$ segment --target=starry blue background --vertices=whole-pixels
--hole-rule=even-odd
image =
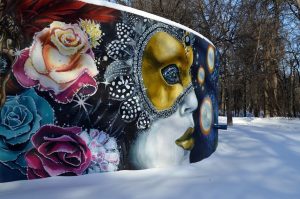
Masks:
[[[193,65],[191,70],[193,82],[193,84],[198,101],[198,105],[197,109],[194,113],[193,116],[195,124],[195,129],[193,134],[195,141],[195,146],[191,152],[190,159],[191,162],[197,162],[203,159],[208,157],[216,150],[218,143],[218,130],[212,126],[210,131],[207,136],[201,132],[200,123],[200,109],[202,102],[205,97],[209,96],[212,102],[213,110],[213,124],[218,124],[218,83],[220,62],[219,61],[219,54],[216,49],[215,54],[216,56],[214,69],[212,73],[209,72],[207,64],[207,51],[210,44],[202,38],[196,37],[194,43],[193,42],[194,60]],[[205,81],[203,85],[200,85],[197,79],[198,68],[202,66],[205,71]]]

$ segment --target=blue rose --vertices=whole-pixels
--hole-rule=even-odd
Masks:
[[[33,134],[37,132],[40,127],[46,124],[54,124],[54,111],[46,100],[35,93],[34,89],[30,89],[17,96],[8,96],[4,105],[0,111],[0,162],[12,169],[18,169],[21,173],[26,174],[26,163],[24,157],[24,153],[32,148],[30,140]]]

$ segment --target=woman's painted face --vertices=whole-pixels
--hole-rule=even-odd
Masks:
[[[165,32],[156,32],[150,39],[144,50],[142,61],[142,76],[147,95],[151,102],[158,111],[169,109],[184,90],[188,87],[191,82],[190,68],[193,62],[193,51],[190,45],[190,39],[188,35],[184,36],[183,41],[180,41],[169,34]]]
[[[142,73],[143,81],[147,96],[157,111],[169,110],[176,102],[177,98],[191,85],[191,78],[190,69],[193,62],[193,51],[190,45],[190,38],[186,34],[182,41],[178,40],[167,32],[156,32],[150,39],[145,47],[142,59]],[[132,160],[136,167],[141,168],[163,167],[185,163],[189,163],[189,150],[193,149],[194,141],[192,136],[194,124],[192,113],[197,107],[197,98],[193,89],[183,100],[179,105],[177,110],[170,116],[166,118],[161,118],[154,121],[149,129],[140,134],[132,151]]]
[[[192,90],[184,99],[177,110],[170,117],[156,120],[151,126],[149,130],[140,133],[132,149],[131,154],[131,160],[136,168],[142,168],[165,167],[172,165],[186,164],[189,163],[189,158],[190,150],[193,146],[193,138],[190,137],[192,132],[188,132],[194,127],[194,123],[192,113],[197,108],[198,104],[194,90]]]

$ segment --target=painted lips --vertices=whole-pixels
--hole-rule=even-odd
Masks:
[[[192,138],[193,131],[194,133],[194,128],[190,127],[189,127],[182,136],[175,141],[176,145],[180,146],[181,147],[186,150],[192,150],[194,146],[195,142],[193,136]]]

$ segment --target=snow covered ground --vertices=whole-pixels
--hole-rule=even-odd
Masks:
[[[96,174],[74,177],[56,177],[39,180],[11,182],[0,184],[0,199],[6,199],[97,199],[121,198],[126,199],[151,199],[168,198],[172,199],[183,198],[195,199],[206,198],[273,198],[300,199],[300,119],[291,120],[280,118],[265,119],[255,118],[234,118],[234,126],[225,131],[219,131],[219,145],[216,152],[206,160],[186,166],[163,169],[154,169],[135,171],[121,171],[112,173]],[[225,117],[219,119],[225,122]]]

